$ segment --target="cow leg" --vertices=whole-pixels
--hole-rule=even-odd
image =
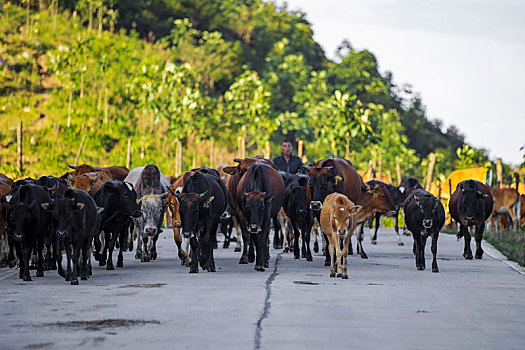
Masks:
[[[247,225],[246,220],[242,219],[239,219],[240,228],[241,228],[243,244],[243,248],[241,257],[239,261],[239,264],[247,264],[249,263],[248,252],[248,246],[251,245],[251,235],[247,230]]]
[[[302,230],[303,241],[304,245],[306,248],[305,256],[307,261],[313,261],[312,252],[311,254],[310,246],[310,242],[311,226],[309,225],[307,225],[305,229]]]
[[[413,232],[413,234],[415,250],[416,268],[419,270],[423,270],[425,269],[424,262],[424,258],[422,262],[421,259],[421,251],[424,249],[422,239],[420,232]]]
[[[24,255],[22,245],[20,242],[16,242],[14,245],[16,253],[16,257],[18,258],[19,268],[19,278],[22,279],[23,279],[25,271],[24,259]],[[15,261],[16,263],[16,259],[15,257]]]
[[[150,253],[148,247],[149,243],[149,239],[147,235],[143,234],[142,237],[143,252],[142,253],[141,262],[150,262]]]
[[[265,243],[266,240],[263,233],[262,232],[258,234],[257,234],[255,238],[256,257],[256,261],[254,269],[258,271],[263,271],[265,270],[263,265],[264,257],[264,246],[266,242]]]
[[[325,248],[324,256],[325,254],[325,261],[324,265],[327,266],[331,266],[331,263],[329,259],[331,259],[331,256],[327,250]],[[322,233],[323,241],[325,245],[325,247],[328,247],[329,243],[328,237],[323,231]]]
[[[398,246],[404,246],[404,244],[401,239],[399,232],[399,224],[398,226],[399,218],[399,208],[394,215],[393,217],[394,219],[394,228],[396,233],[397,241]]]
[[[470,245],[471,240],[471,236],[469,231],[467,227],[462,224],[460,224],[460,230],[463,235],[464,239],[464,252],[463,254],[464,258],[469,260],[473,259],[473,257]]]
[[[475,237],[476,245],[476,249],[475,258],[478,259],[482,259],[483,254],[484,252],[481,246],[484,230],[485,226],[483,222],[479,227],[476,228]]]
[[[341,255],[340,241],[336,234],[337,233],[332,233],[332,239],[335,250],[336,259],[337,277],[342,277]]]
[[[22,277],[23,281],[31,281],[29,262],[32,252],[32,247],[27,244],[23,244],[23,259],[24,267]]]
[[[282,243],[283,238],[281,236],[281,226],[277,215],[275,215],[272,219],[274,227],[274,231],[273,244],[274,249],[282,249],[283,247],[283,241]]]
[[[161,231],[159,227],[156,235],[152,238],[151,243],[150,249],[151,255],[150,255],[152,260],[156,260],[157,258],[156,243],[159,237]]]
[[[181,265],[185,265],[186,267],[190,267],[191,263],[192,256],[193,252],[191,250],[190,243],[190,239],[186,238],[183,238],[182,243],[182,247],[185,252],[188,252],[187,255],[186,259],[183,261],[181,261]]]
[[[123,267],[123,251],[127,250],[125,246],[121,244],[117,260],[117,267]],[[123,228],[121,228],[121,230],[119,234],[119,239],[121,242],[127,240],[127,228],[125,227]]]
[[[100,260],[100,254],[102,246],[101,240],[99,239],[102,231],[96,234],[95,234],[94,238],[93,242],[94,241],[95,250],[93,255],[94,255],[95,260],[98,261]]]
[[[106,266],[108,258],[108,251],[111,238],[111,233],[109,232],[101,231],[99,238],[101,253],[99,253],[99,257],[98,262],[99,262],[99,266]],[[110,253],[109,257],[112,257],[111,253]],[[102,237],[102,240],[100,240],[100,237]]]
[[[432,272],[437,273],[439,272],[439,269],[437,263],[437,244],[438,240],[439,232],[437,232],[432,235],[432,240],[431,251],[433,255],[432,268]]]
[[[248,260],[251,264],[252,263],[255,261],[255,247],[256,241],[258,234],[254,234],[250,233],[249,241],[248,254]]]
[[[62,261],[61,242],[60,238],[56,237],[55,236],[55,241],[53,250],[55,259],[56,261],[58,270],[57,271],[60,277],[66,278],[66,274],[64,268],[63,270]]]
[[[73,248],[73,253],[72,257],[73,261],[73,269],[71,277],[71,285],[77,285],[79,284],[78,279],[78,269],[80,253],[80,245],[77,243]]]
[[[313,247],[314,253],[318,253],[319,252],[318,235],[317,229],[315,229],[311,231],[314,232],[314,245]]]
[[[102,257],[103,258],[105,257],[106,253],[106,248],[107,250],[107,257],[106,270],[115,270],[112,258],[113,253],[117,236],[117,232],[108,232],[106,233],[105,234],[105,243],[104,253]],[[98,262],[100,263],[103,260],[101,259],[102,260]],[[122,248],[122,244],[120,248],[118,249]]]
[[[212,241],[212,240],[209,233],[209,228],[207,224],[201,232],[199,240],[200,248],[200,252],[199,261],[201,268],[201,269],[206,270],[208,261],[209,251],[214,249],[214,245],[211,245]]]
[[[333,234],[332,233],[329,237],[327,234],[328,245],[327,252],[329,254],[330,258],[330,277],[336,277],[335,268],[335,247],[333,242],[334,240]]]
[[[67,241],[65,244],[66,255],[67,265],[66,272],[66,276],[65,280],[68,281],[72,280],[71,279],[72,272],[71,267],[72,246]]]
[[[378,213],[373,214],[373,215],[371,220],[369,220],[369,225],[371,230],[372,229],[371,225],[372,226],[370,221],[374,222],[373,221],[375,218],[375,229],[373,234],[371,237],[371,244],[376,245],[377,243],[377,232],[379,228],[379,224],[380,222],[379,217],[380,219],[380,214]]]
[[[199,253],[199,243],[196,237],[192,237],[190,240],[190,243],[193,254],[190,267],[189,273],[198,273],[199,271],[198,267]]]
[[[425,257],[425,252],[427,237],[429,236],[424,235],[422,236],[421,237],[421,248],[419,254],[420,252],[420,259],[423,270],[426,268]]]
[[[293,231],[294,237],[294,257],[295,259],[299,259],[300,258],[299,245],[299,240],[300,232],[295,222],[292,222]]]
[[[81,280],[87,280],[88,278],[88,259],[90,258],[89,243],[86,239],[86,242],[82,245],[81,256],[81,269],[80,273],[81,277]],[[125,249],[125,246],[124,248],[122,243],[120,249]]]
[[[361,223],[359,228],[357,232],[358,232],[357,237],[357,253],[360,254],[361,258],[364,259],[368,259],[368,257],[366,253],[365,253],[362,245],[363,237],[364,233],[363,232],[364,223]]]
[[[50,270],[54,270],[56,269],[56,265],[55,261],[51,252],[54,238],[54,234],[53,233],[55,230],[52,224],[51,223],[51,227],[48,233],[45,237],[46,256],[45,257],[43,269],[47,271]]]
[[[37,268],[36,277],[44,277],[44,263],[43,254],[44,242],[43,238],[38,238],[36,243],[37,251]]]
[[[349,230],[349,231],[346,238],[344,242],[344,247],[342,252],[343,260],[342,275],[342,279],[348,279],[347,265],[348,247],[351,242],[352,231]]]
[[[208,252],[208,257],[207,268],[208,272],[216,272],[215,262],[214,261],[213,248],[210,248]],[[212,247],[214,246],[217,240],[216,235],[216,231],[217,233],[218,221],[211,226],[211,234],[209,239],[211,240],[209,246]]]

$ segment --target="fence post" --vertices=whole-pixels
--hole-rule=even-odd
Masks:
[[[130,169],[131,159],[131,142],[132,144],[131,138],[128,138],[127,154],[126,161],[126,166],[129,170]]]
[[[450,177],[448,180],[449,190],[449,198],[448,200],[450,204],[451,193],[452,185]],[[452,227],[453,221],[451,217],[450,218],[450,224],[449,229],[453,228]]]
[[[210,138],[210,157],[209,155],[210,161],[210,167],[211,169],[214,165],[214,159],[213,155],[214,151],[214,137]]]
[[[519,173],[515,172],[517,173],[514,173],[516,188],[516,192],[518,196],[518,200],[515,207],[516,211],[516,219],[517,217],[516,223],[517,221],[516,228],[516,232],[517,230],[518,232],[521,227],[521,222],[520,218],[521,214],[521,201],[519,189],[520,177]]]
[[[397,174],[398,184],[401,184],[402,179],[401,174],[400,166],[399,163],[396,163],[396,170]]]
[[[74,165],[77,166],[78,164],[79,159],[82,152],[83,146],[86,138],[86,134],[84,134],[82,138],[81,143],[76,156]]]
[[[497,158],[496,168],[497,178],[498,188],[501,186],[499,185],[503,183],[502,160],[501,158]]]
[[[17,144],[18,166],[20,174],[24,173],[23,172],[23,122],[20,121],[18,125],[17,132]]]
[[[182,144],[180,140],[178,142],[177,140],[176,151],[176,158],[177,162],[176,167],[176,176],[180,176],[182,173]]]
[[[299,140],[298,143],[298,157],[302,159],[303,157],[304,142],[303,140]]]

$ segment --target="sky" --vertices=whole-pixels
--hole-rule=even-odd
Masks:
[[[442,120],[445,128],[451,125],[458,127],[468,144],[475,147],[488,149],[491,160],[501,157],[505,163],[517,165],[524,161],[521,147],[525,145],[525,1],[520,0],[287,0],[289,10],[302,10],[313,27],[314,38],[323,48],[329,58],[334,59],[336,49],[343,39],[348,39],[356,50],[367,49],[375,55],[381,72],[389,71],[393,73],[394,82],[399,85],[408,83],[421,96],[429,118]],[[284,1],[275,1],[279,6]]]

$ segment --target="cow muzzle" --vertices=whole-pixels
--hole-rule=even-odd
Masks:
[[[423,221],[423,227],[426,228],[426,229],[431,228],[432,224],[433,223],[431,219],[426,219],[424,220]]]
[[[258,233],[260,231],[260,227],[256,224],[251,224],[250,223],[249,228],[250,233]]]
[[[313,211],[318,211],[322,210],[323,205],[322,204],[320,201],[312,201],[310,204],[310,209],[315,210]]]
[[[23,238],[23,234],[14,233],[13,236],[14,240],[17,241],[21,241]]]
[[[226,210],[220,217],[220,219],[225,220],[229,220],[227,219],[231,218],[231,216]]]
[[[157,229],[155,228],[145,228],[145,232],[147,236],[155,236],[156,232],[157,234]]]
[[[338,235],[344,238],[346,234],[346,229],[338,229],[337,234],[338,232]]]
[[[62,238],[68,236],[68,231],[66,230],[57,230],[56,232],[58,236]]]
[[[182,224],[181,221],[173,221],[173,227],[176,228],[182,228]]]
[[[186,232],[182,232],[182,234],[183,238],[190,239],[194,237],[194,232],[190,231],[184,231]]]

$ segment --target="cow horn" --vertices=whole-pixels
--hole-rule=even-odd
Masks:
[[[207,195],[208,191],[208,190],[204,192],[200,194],[199,193],[199,198],[203,198]]]
[[[238,158],[234,158],[234,160],[232,161],[239,163],[243,162],[242,161],[242,159]]]
[[[178,195],[174,192],[173,192],[169,186],[166,186],[166,188],[173,196],[177,197]]]
[[[72,169],[76,170],[77,167],[76,166],[72,166],[68,164],[68,167]]]
[[[48,186],[48,190],[51,192],[55,192],[58,188],[58,183],[56,183],[53,187],[49,188]]]

